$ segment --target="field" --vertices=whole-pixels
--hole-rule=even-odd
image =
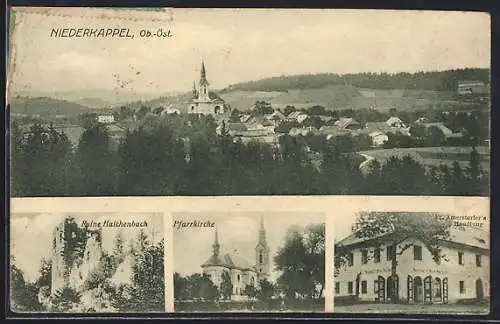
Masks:
[[[388,110],[392,108],[396,108],[402,110],[411,110],[429,108],[429,105],[433,106],[444,103],[453,104],[452,94],[448,92],[417,90],[399,90],[359,89],[352,86],[331,85],[316,89],[290,90],[288,92],[232,91],[219,94],[223,99],[234,108],[243,111],[250,109],[256,100],[264,100],[271,103],[272,107],[282,109],[288,105],[292,105],[298,108],[307,108],[316,105],[321,105],[328,109],[342,109],[346,108],[357,109],[372,108],[383,110]]]
[[[387,161],[390,157],[395,156],[401,158],[408,155],[421,164],[428,166],[438,166],[441,164],[452,165],[454,161],[457,161],[462,168],[466,167],[469,163],[470,157],[471,147],[424,147],[420,148],[400,148],[376,150],[358,152],[360,155],[372,157],[382,162]],[[484,170],[490,170],[490,148],[485,146],[476,147],[478,153],[480,154],[481,166]]]

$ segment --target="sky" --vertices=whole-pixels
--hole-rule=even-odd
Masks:
[[[297,226],[302,229],[309,224],[320,224],[326,221],[324,213],[286,212],[239,212],[201,213],[179,213],[173,215],[173,220],[194,221],[192,220],[212,221],[216,223],[221,255],[228,253],[237,254],[251,264],[255,264],[255,253],[254,249],[258,241],[258,234],[261,216],[263,219],[267,241],[270,251],[271,272],[270,279],[276,279],[278,274],[273,269],[273,257],[283,244],[288,229]],[[215,228],[183,228],[179,230],[174,229],[174,271],[184,276],[202,272],[201,266],[212,254],[212,246],[215,234]]]
[[[436,70],[469,67],[490,67],[490,18],[484,13],[373,10],[283,9],[171,9],[165,13],[139,11],[129,15],[137,20],[120,20],[117,16],[126,12],[100,9],[64,9],[66,14],[62,15],[52,9],[51,14],[17,14],[12,43],[15,55],[10,84],[12,91],[38,91],[52,93],[85,89],[99,89],[112,90],[124,81],[129,83],[119,92],[144,93],[162,93],[191,91],[193,80],[198,80],[201,61],[205,61],[208,79],[213,89],[219,89],[235,83],[274,76],[316,73],[395,72],[403,71]],[[51,29],[58,28],[129,28],[136,36],[132,39],[50,38]],[[143,29],[155,30],[159,28],[170,29],[173,36],[169,38],[139,38],[139,32]],[[96,18],[103,10],[114,17]]]
[[[146,220],[148,223],[148,228],[143,228],[150,239],[156,242],[160,241],[163,237],[164,233],[163,222],[163,216],[150,213],[133,214],[121,213],[101,213],[103,214],[89,213],[82,214],[74,213],[12,213],[11,218],[11,253],[15,258],[15,263],[24,273],[25,279],[32,281],[38,279],[38,272],[42,258],[49,258],[52,251],[51,246],[53,231],[58,224],[63,221],[65,217],[70,216],[74,217],[79,226],[83,220],[90,221],[108,220],[137,221]],[[127,246],[131,239],[135,238],[141,228],[137,227],[113,228],[107,227],[102,230],[103,238],[102,246],[105,251],[110,251],[113,247],[114,238],[121,230],[124,238],[127,242]]]

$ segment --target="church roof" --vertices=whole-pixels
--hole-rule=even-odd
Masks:
[[[223,256],[216,255],[212,255],[207,261],[202,264],[202,267],[214,266],[218,266],[225,267],[231,269],[249,270],[253,270],[253,266],[249,262],[243,258],[235,254],[230,254],[228,253]]]
[[[221,257],[220,255],[211,255],[208,260],[203,263],[202,266],[203,267],[214,266],[221,266],[231,268],[232,266],[225,257]]]

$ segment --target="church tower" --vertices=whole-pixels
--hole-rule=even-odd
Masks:
[[[256,269],[259,281],[263,279],[267,279],[270,271],[270,267],[269,258],[270,260],[269,252],[269,248],[267,244],[265,228],[264,227],[263,219],[261,216],[260,227],[258,234],[258,242],[255,248],[256,256]]]
[[[201,101],[206,102],[210,101],[209,94],[209,83],[206,77],[206,72],[205,67],[203,59],[202,62],[200,76],[200,80],[198,86],[199,86],[198,93],[198,99]]]

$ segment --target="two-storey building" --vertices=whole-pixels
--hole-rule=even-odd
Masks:
[[[480,299],[489,296],[489,260],[490,252],[488,235],[485,231],[472,227],[463,228],[455,227],[450,232],[450,239],[440,241],[438,258],[419,240],[415,238],[409,238],[397,245],[395,254],[389,239],[380,238],[374,239],[368,239],[358,238],[354,233],[335,244],[335,254],[344,256],[344,262],[337,266],[335,277],[334,296],[339,299],[352,297],[356,301],[393,302],[424,303],[451,303],[466,299]],[[396,276],[391,275],[392,258],[396,254]]]

